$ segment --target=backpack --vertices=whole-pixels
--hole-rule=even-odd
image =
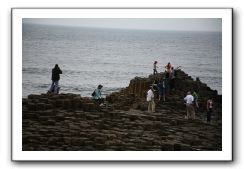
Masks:
[[[95,94],[95,89],[91,95],[94,97],[96,93]]]

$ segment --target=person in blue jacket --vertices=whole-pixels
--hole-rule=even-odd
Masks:
[[[96,88],[92,94],[92,99],[94,100],[99,104],[103,103],[104,99],[103,100],[101,90],[103,87],[100,83],[97,88]]]

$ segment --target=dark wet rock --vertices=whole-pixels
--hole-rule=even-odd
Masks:
[[[155,79],[162,79],[165,73],[160,73],[156,75],[151,75],[147,78],[143,78],[137,77],[131,80],[129,86],[111,94],[106,98],[107,106],[102,108],[89,98],[83,98],[78,95],[70,93],[57,95],[53,94],[29,95],[28,98],[23,98],[22,121],[23,133],[22,142],[24,151],[92,151],[96,150],[105,151],[125,151],[139,151],[143,150],[152,151],[222,151],[222,96],[218,95],[216,91],[212,90],[198,79],[195,81],[188,75],[178,69],[175,81],[175,90],[167,92],[165,103],[156,99],[156,113],[147,113],[146,92]],[[196,114],[196,120],[186,120],[184,117],[186,113],[183,98],[188,90],[197,90],[200,96],[199,101],[200,107]],[[208,125],[205,121],[206,117],[206,102],[209,97],[213,97],[215,109],[212,123]],[[155,94],[157,99],[157,92]]]

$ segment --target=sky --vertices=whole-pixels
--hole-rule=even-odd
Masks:
[[[222,32],[222,18],[148,18],[92,18],[37,18],[23,18],[23,23],[45,24],[52,25],[56,25],[86,27],[105,28],[128,29],[151,30],[161,30],[182,31],[207,31]]]

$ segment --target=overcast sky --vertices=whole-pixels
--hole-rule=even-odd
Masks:
[[[97,19],[96,18],[88,19],[74,19],[72,18],[66,19],[44,18],[46,19],[38,18],[24,18],[23,23],[47,24],[56,25],[74,26],[87,27],[109,28],[130,29],[136,29],[161,30],[165,30],[188,31],[215,31],[222,32],[222,22],[221,18],[161,18],[153,18],[147,19],[139,18],[141,19],[134,18],[131,19],[127,18],[121,19],[111,18],[105,19],[101,18]]]

